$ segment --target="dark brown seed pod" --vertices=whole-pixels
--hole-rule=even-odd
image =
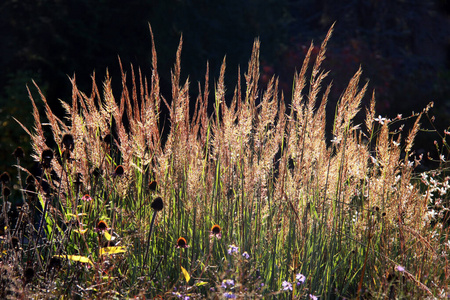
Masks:
[[[164,208],[164,204],[162,198],[160,197],[158,197],[154,199],[151,204],[151,208],[156,211],[160,211]]]
[[[73,182],[76,186],[80,186],[83,182],[82,181],[82,177],[83,177],[81,173],[76,173],[74,182]]]
[[[35,274],[35,272],[33,268],[31,267],[29,267],[24,270],[24,276],[23,274],[25,284],[30,283],[32,280]]]
[[[108,227],[106,222],[102,220],[98,222],[96,227],[96,231],[101,232],[107,230]]]
[[[114,139],[112,135],[113,134],[106,134],[102,139],[103,142],[108,145],[111,146],[112,142],[113,144]]]
[[[41,163],[43,168],[46,169],[50,168],[51,166],[51,162],[53,158],[54,155],[52,150],[51,149],[47,149],[43,151],[41,155]]]
[[[148,186],[150,191],[155,191],[157,187],[157,182],[155,181],[151,181]]]
[[[92,172],[93,176],[96,177],[100,177],[98,176],[102,175],[102,170],[99,168],[97,167],[96,166]]]
[[[24,157],[25,155],[24,151],[20,146],[18,147],[14,150],[13,155],[16,159],[20,159]]]
[[[179,239],[178,237],[177,244],[176,248],[187,248],[190,246],[187,243],[185,238],[184,237],[180,237]]]
[[[6,186],[4,188],[3,186],[2,194],[4,198],[5,196],[5,198],[9,196],[10,196],[11,192],[10,188]]]
[[[213,225],[211,229],[210,236],[211,238],[215,237],[216,238],[221,239],[222,235],[221,231],[221,227],[219,225],[215,224],[216,225]]]
[[[124,173],[124,169],[122,165],[118,165],[115,170],[113,175],[116,176],[122,176]]]
[[[10,176],[8,172],[3,172],[0,176],[0,182],[2,182],[4,184],[9,184],[10,180]]]
[[[54,257],[51,257],[47,268],[48,268],[48,270],[54,269],[58,269],[61,268],[62,264],[61,258],[56,256],[52,256]]]
[[[103,245],[103,247],[112,247],[116,246],[116,242],[114,241],[106,241]]]
[[[74,139],[72,135],[73,134],[65,134],[62,139],[61,144],[62,142],[62,148],[66,149],[70,151],[73,151],[74,147]]]

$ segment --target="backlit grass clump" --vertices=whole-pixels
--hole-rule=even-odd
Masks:
[[[295,74],[292,99],[288,108],[275,76],[265,87],[259,84],[259,40],[255,41],[247,70],[242,78],[239,72],[232,99],[225,99],[225,59],[211,96],[208,67],[204,83],[198,85],[198,98],[190,99],[189,81],[180,82],[181,40],[172,72],[172,99],[165,99],[160,92],[155,44],[152,48],[152,76],[145,78],[131,66],[129,73],[122,71],[122,94],[113,96],[109,75],[99,91],[94,75],[90,93],[79,91],[73,77],[72,102],[61,102],[67,115],[61,120],[52,111],[41,92],[46,117],[39,115],[38,105],[31,96],[35,126],[32,130],[23,126],[32,139],[33,157],[40,167],[30,171],[22,167],[23,154],[17,149],[17,175],[2,175],[2,230],[0,271],[0,298],[149,299],[224,299],[228,298],[259,299],[399,298],[444,298],[450,296],[448,255],[450,251],[448,179],[445,175],[445,157],[441,156],[442,168],[419,176],[414,171],[422,159],[414,153],[413,143],[423,117],[428,115],[429,107],[407,118],[388,119],[376,116],[374,94],[364,112],[359,112],[368,84],[360,84],[361,70],[357,70],[335,107],[326,108],[331,85],[321,86],[329,73],[321,69],[331,29],[316,55],[309,49],[299,72]],[[325,131],[326,109],[336,110],[330,139]],[[409,132],[402,132],[400,123],[411,118],[414,124]],[[169,110],[168,122],[161,121],[162,105]],[[365,113],[364,125],[353,122],[358,113]],[[214,112],[208,115],[208,100],[212,97]],[[190,111],[192,100],[196,109]]]

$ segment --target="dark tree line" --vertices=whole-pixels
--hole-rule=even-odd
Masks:
[[[31,78],[37,82],[56,111],[59,107],[58,99],[70,99],[70,83],[67,77],[75,74],[81,90],[90,91],[90,76],[95,69],[99,83],[104,77],[107,69],[119,85],[119,55],[127,70],[130,63],[142,68],[144,75],[150,74],[150,38],[148,23],[152,26],[155,37],[163,91],[170,99],[170,73],[179,39],[183,34],[182,74],[193,83],[191,91],[196,94],[196,81],[203,81],[206,68],[206,60],[210,62],[211,81],[217,77],[223,57],[227,55],[227,76],[228,92],[233,90],[239,65],[245,70],[254,38],[259,36],[262,44],[261,55],[263,76],[279,75],[286,98],[290,98],[290,90],[295,67],[301,65],[305,49],[313,39],[318,45],[333,22],[337,22],[329,48],[327,63],[336,86],[334,100],[338,98],[347,81],[361,64],[373,87],[377,90],[380,114],[394,115],[420,109],[433,100],[442,107],[438,112],[440,120],[447,119],[449,110],[450,52],[449,0],[368,0],[322,1],[262,0],[220,0],[216,1],[188,0],[147,1],[143,0],[4,0],[0,6],[0,165],[5,166],[13,163],[11,153],[19,144],[29,152],[28,140],[22,129],[12,120],[11,115],[31,127],[31,109],[25,86],[29,85],[32,92],[36,93],[31,83]]]

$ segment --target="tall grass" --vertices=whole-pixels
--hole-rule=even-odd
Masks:
[[[2,206],[5,228],[2,242],[1,279],[3,297],[21,298],[181,298],[255,298],[298,299],[318,296],[322,299],[341,298],[361,298],[444,297],[449,295],[448,229],[443,222],[433,222],[428,207],[436,193],[436,184],[419,185],[414,170],[421,160],[413,152],[413,143],[423,117],[431,107],[409,117],[416,122],[406,136],[397,126],[404,118],[390,120],[375,117],[375,94],[365,109],[365,124],[354,124],[369,84],[360,84],[362,71],[357,69],[336,106],[331,141],[327,140],[326,123],[327,100],[332,86],[322,87],[328,72],[321,69],[331,28],[315,56],[311,45],[299,72],[294,76],[293,95],[288,108],[274,76],[264,88],[259,85],[259,41],[255,40],[248,68],[243,77],[239,72],[232,99],[226,99],[225,59],[214,87],[214,113],[207,115],[210,87],[208,67],[204,83],[198,85],[198,98],[190,100],[189,81],[181,82],[181,39],[172,73],[172,98],[166,100],[160,93],[156,51],[151,30],[152,41],[152,75],[147,79],[131,65],[129,73],[122,69],[122,92],[117,99],[112,90],[108,74],[100,91],[93,74],[90,94],[79,91],[74,76],[71,102],[61,102],[66,112],[65,120],[58,118],[52,111],[44,95],[40,93],[45,109],[45,122],[31,93],[35,129],[22,128],[31,136],[34,160],[40,163],[39,172],[32,173],[17,164],[23,200],[16,219],[9,217],[7,204]],[[162,105],[170,111],[168,125],[161,121]],[[191,101],[195,101],[195,111],[190,111]],[[3,192],[3,204],[9,199]],[[22,185],[24,173],[29,176]]]

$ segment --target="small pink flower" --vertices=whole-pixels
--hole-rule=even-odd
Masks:
[[[399,265],[395,266],[394,270],[400,272],[404,272],[405,270],[405,268]]]
[[[92,199],[89,194],[85,194],[81,199],[82,200],[88,202],[92,201]]]

